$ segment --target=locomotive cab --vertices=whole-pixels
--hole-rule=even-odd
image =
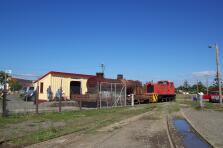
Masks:
[[[170,101],[175,100],[175,90],[174,83],[170,81],[157,81],[159,82],[155,83],[150,82],[146,84],[146,90],[145,94],[149,96],[150,103],[151,102],[157,102]]]

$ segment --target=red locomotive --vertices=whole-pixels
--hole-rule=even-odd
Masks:
[[[170,101],[175,100],[176,94],[175,95],[175,90],[174,83],[170,81],[158,81],[157,83],[153,83],[153,82],[146,83],[146,86],[145,95],[148,96],[149,100],[149,102],[157,102]]]

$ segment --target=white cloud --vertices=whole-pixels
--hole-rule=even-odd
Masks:
[[[28,73],[26,74],[22,74],[20,75],[24,76],[37,77],[39,77],[37,75]]]
[[[192,76],[197,77],[204,77],[211,76],[215,76],[216,72],[214,71],[203,71],[199,72],[194,72],[193,71]]]

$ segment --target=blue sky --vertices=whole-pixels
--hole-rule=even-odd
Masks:
[[[112,0],[18,0],[0,0],[0,44],[1,56],[0,69],[11,69],[14,74],[28,74],[41,75],[49,71],[59,71],[80,73],[93,74],[100,70],[99,64],[104,63],[106,67],[105,72],[107,77],[115,77],[119,73],[123,74],[128,79],[138,79],[144,81],[166,79],[178,81],[191,78],[192,72],[211,71],[215,70],[215,50],[207,48],[208,44],[217,43],[220,47],[220,57],[222,60],[223,38],[223,2],[219,0]]]

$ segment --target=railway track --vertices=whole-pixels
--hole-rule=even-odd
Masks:
[[[173,136],[172,138],[169,122],[169,117],[170,116],[166,115],[166,129],[169,142],[171,148],[177,148],[177,147],[174,142],[173,140]]]

